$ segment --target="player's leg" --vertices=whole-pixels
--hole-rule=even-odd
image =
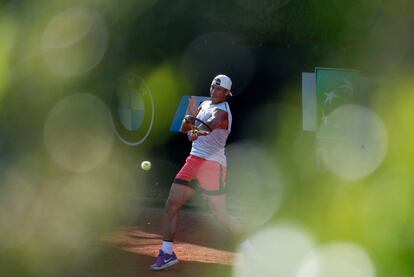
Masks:
[[[217,220],[223,225],[234,235],[241,236],[241,228],[239,223],[232,217],[230,215],[227,209],[226,203],[225,188],[225,181],[227,173],[226,167],[215,161],[210,161],[206,160],[200,168],[197,176],[199,180],[199,184],[205,195],[207,199],[208,206],[210,210]]]
[[[215,218],[232,233],[233,238],[237,241],[243,241],[242,245],[247,251],[255,253],[256,251],[251,242],[247,239],[248,231],[242,227],[238,220],[231,216],[227,208],[226,201],[226,197],[224,193],[220,195],[207,195],[208,206]]]
[[[208,206],[210,210],[217,220],[230,231],[233,235],[240,236],[242,232],[241,227],[238,221],[231,216],[228,211],[226,203],[226,197],[224,193],[220,195],[206,195]]]
[[[191,155],[187,159],[185,164],[177,175],[170,189],[169,196],[166,202],[165,207],[163,230],[163,235],[162,248],[160,249],[158,257],[156,261],[151,267],[152,270],[162,270],[179,262],[173,250],[174,245],[173,242],[178,225],[179,217],[179,210],[191,197],[195,191],[190,185],[190,181],[194,178],[195,172],[197,169],[197,165]]]
[[[164,241],[173,241],[177,228],[178,224],[179,210],[191,197],[194,194],[195,190],[191,185],[191,180],[195,179],[196,173],[198,169],[199,165],[198,159],[191,155],[186,159],[185,164],[178,173],[175,178],[170,190],[168,198],[165,204],[165,213],[164,218],[163,237]]]
[[[195,191],[193,188],[181,184],[173,183],[170,190],[169,196],[166,202],[165,207],[164,219],[163,228],[163,237],[162,246],[160,250],[156,261],[151,267],[152,270],[162,270],[172,266],[178,263],[178,260],[173,250],[174,245],[173,242],[178,225],[179,214],[179,210],[191,197]]]
[[[195,191],[192,187],[180,184],[173,183],[170,190],[169,196],[166,202],[165,207],[164,221],[163,236],[163,241],[173,241],[175,236],[178,224],[179,214],[179,210],[191,197]]]

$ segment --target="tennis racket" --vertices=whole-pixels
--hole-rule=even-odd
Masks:
[[[203,121],[199,119],[194,116],[188,115],[187,114],[184,118],[185,122],[190,125],[191,128],[193,132],[199,135],[208,135],[212,130],[208,125],[208,124]],[[196,126],[196,122],[200,123],[203,128],[208,130],[208,131],[200,129],[201,128]]]

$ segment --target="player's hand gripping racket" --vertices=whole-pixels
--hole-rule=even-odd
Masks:
[[[194,116],[188,115],[187,114],[184,118],[185,122],[191,126],[192,132],[198,135],[205,136],[203,135],[208,135],[212,130],[205,122],[199,119]],[[196,127],[196,122],[197,122],[201,123],[201,127],[202,127],[208,130],[208,131],[200,129],[200,127]]]

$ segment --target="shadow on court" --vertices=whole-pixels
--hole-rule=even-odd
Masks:
[[[180,223],[175,242],[174,250],[180,262],[168,270],[156,272],[150,270],[150,266],[155,260],[161,246],[163,209],[148,208],[142,211],[136,219],[134,224],[121,227],[104,239],[105,249],[99,259],[101,264],[96,268],[84,268],[81,272],[90,272],[94,275],[105,276],[231,276],[233,263],[236,255],[235,250],[236,244],[232,239],[230,235],[210,214],[203,211],[191,211],[185,210],[180,212]]]

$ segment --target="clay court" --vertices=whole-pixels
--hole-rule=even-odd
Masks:
[[[145,208],[137,217],[135,225],[124,226],[109,236],[105,240],[113,249],[105,254],[112,256],[106,258],[102,270],[102,274],[116,276],[231,276],[233,263],[236,253],[236,244],[224,228],[217,223],[213,216],[206,211],[185,209],[180,212],[180,223],[175,242],[175,251],[180,262],[171,268],[163,271],[155,272],[150,270],[150,266],[155,260],[161,245],[161,237],[163,210],[155,208]]]

